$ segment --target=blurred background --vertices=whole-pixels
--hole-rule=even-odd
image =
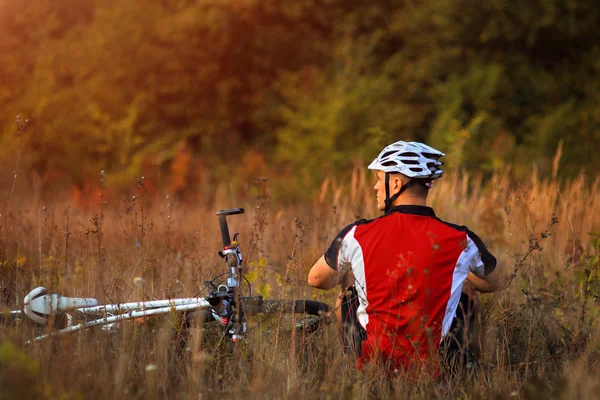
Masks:
[[[446,168],[488,176],[510,168],[511,176],[526,180],[533,174],[569,179],[581,173],[597,178],[600,143],[600,9],[594,0],[540,0],[521,2],[467,0],[383,1],[311,0],[165,0],[148,2],[107,0],[0,0],[0,183],[3,190],[30,194],[41,201],[63,194],[82,204],[101,187],[117,192],[131,188],[143,175],[147,191],[171,195],[182,201],[211,200],[220,181],[243,194],[259,176],[268,176],[275,198],[293,200],[317,195],[325,178],[350,176],[353,167],[366,165],[387,144],[397,140],[421,140],[447,153]]]

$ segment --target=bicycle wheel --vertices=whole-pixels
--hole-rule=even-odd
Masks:
[[[329,309],[328,305],[317,301],[307,300],[264,300],[261,295],[260,296],[244,297],[242,301],[244,313],[251,329],[259,329],[265,332],[271,332],[275,330],[289,330],[294,329],[308,333],[314,332],[326,322]]]
[[[262,296],[255,296],[251,297],[244,297],[242,300],[245,317],[251,321],[258,319],[258,324],[263,325],[269,324],[271,327],[264,327],[272,330],[274,324],[280,328],[294,328],[309,333],[316,331],[321,325],[327,321],[327,314],[329,307],[327,304],[315,301],[307,300],[263,300]]]
[[[329,305],[317,301],[305,300],[264,300],[262,296],[247,296],[241,298],[241,307],[250,330],[255,329],[261,325],[271,332],[275,326],[287,329],[292,328],[310,333],[315,331],[324,323],[328,322]],[[214,319],[209,311],[202,311],[201,319],[204,323],[214,321]]]

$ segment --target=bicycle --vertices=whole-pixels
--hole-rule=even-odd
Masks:
[[[99,305],[97,299],[65,297],[59,294],[50,294],[45,287],[37,287],[25,296],[22,310],[14,310],[0,314],[4,320],[11,321],[24,315],[37,324],[45,326],[51,318],[66,317],[66,327],[37,337],[27,342],[38,341],[95,326],[112,327],[121,321],[174,312],[204,311],[199,315],[202,323],[218,322],[222,329],[222,335],[226,341],[234,343],[244,339],[248,330],[247,319],[264,313],[265,317],[260,323],[264,322],[269,316],[287,313],[302,315],[294,324],[293,328],[313,332],[326,320],[329,306],[324,303],[308,300],[266,300],[259,295],[242,296],[241,283],[244,278],[251,290],[251,285],[242,273],[243,258],[238,242],[238,232],[231,241],[227,217],[244,213],[243,207],[217,211],[223,247],[217,254],[226,261],[229,271],[218,275],[209,281],[205,281],[205,285],[201,292],[208,288],[212,289],[206,296]],[[224,284],[216,285],[216,280],[228,274]]]

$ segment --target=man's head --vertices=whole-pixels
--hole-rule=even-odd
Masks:
[[[377,192],[378,208],[382,211],[388,211],[404,192],[406,197],[413,197],[425,199],[432,180],[440,177],[443,172],[440,167],[443,163],[437,160],[445,154],[422,143],[398,141],[386,147],[367,168],[377,171],[377,182],[374,188]]]
[[[393,200],[390,204],[390,207],[386,207],[386,200],[398,193],[404,188],[405,188],[402,192],[402,199],[405,204],[409,202],[414,203],[422,203],[424,204],[428,194],[428,188],[423,185],[416,185],[406,186],[412,179],[400,173],[387,173],[389,195],[386,198],[386,188],[385,183],[386,177],[386,173],[380,170],[376,172],[376,181],[374,187],[377,193],[377,206],[380,211],[386,211],[392,206]]]

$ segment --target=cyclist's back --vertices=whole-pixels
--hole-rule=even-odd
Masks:
[[[437,352],[441,340],[448,332],[456,315],[464,282],[468,279],[478,291],[487,292],[498,290],[503,286],[502,268],[496,268],[496,259],[490,254],[477,236],[465,228],[441,221],[426,204],[427,195],[433,181],[442,175],[440,159],[444,154],[422,143],[399,141],[386,147],[367,168],[377,171],[375,187],[378,209],[386,213],[381,217],[370,221],[362,220],[348,226],[341,231],[323,257],[314,264],[309,273],[308,282],[313,287],[329,289],[341,284],[344,295],[340,306],[343,321],[358,319],[360,344],[357,349],[361,355],[358,362],[373,360],[391,364],[392,369],[422,368],[431,354]],[[438,370],[433,362],[433,372]]]
[[[470,270],[483,276],[484,266],[481,257],[489,258],[488,266],[495,262],[477,237],[467,230],[444,222],[438,219],[430,207],[416,205],[401,205],[390,209],[384,216],[371,221],[362,220],[343,229],[325,255],[325,259],[330,267],[337,269],[351,268],[355,279],[355,286],[359,300],[357,315],[360,325],[366,330],[366,337],[361,346],[362,359],[369,360],[379,357],[397,367],[415,366],[414,361],[425,362],[430,352],[438,347],[440,340],[449,330],[460,298],[462,285]]]

